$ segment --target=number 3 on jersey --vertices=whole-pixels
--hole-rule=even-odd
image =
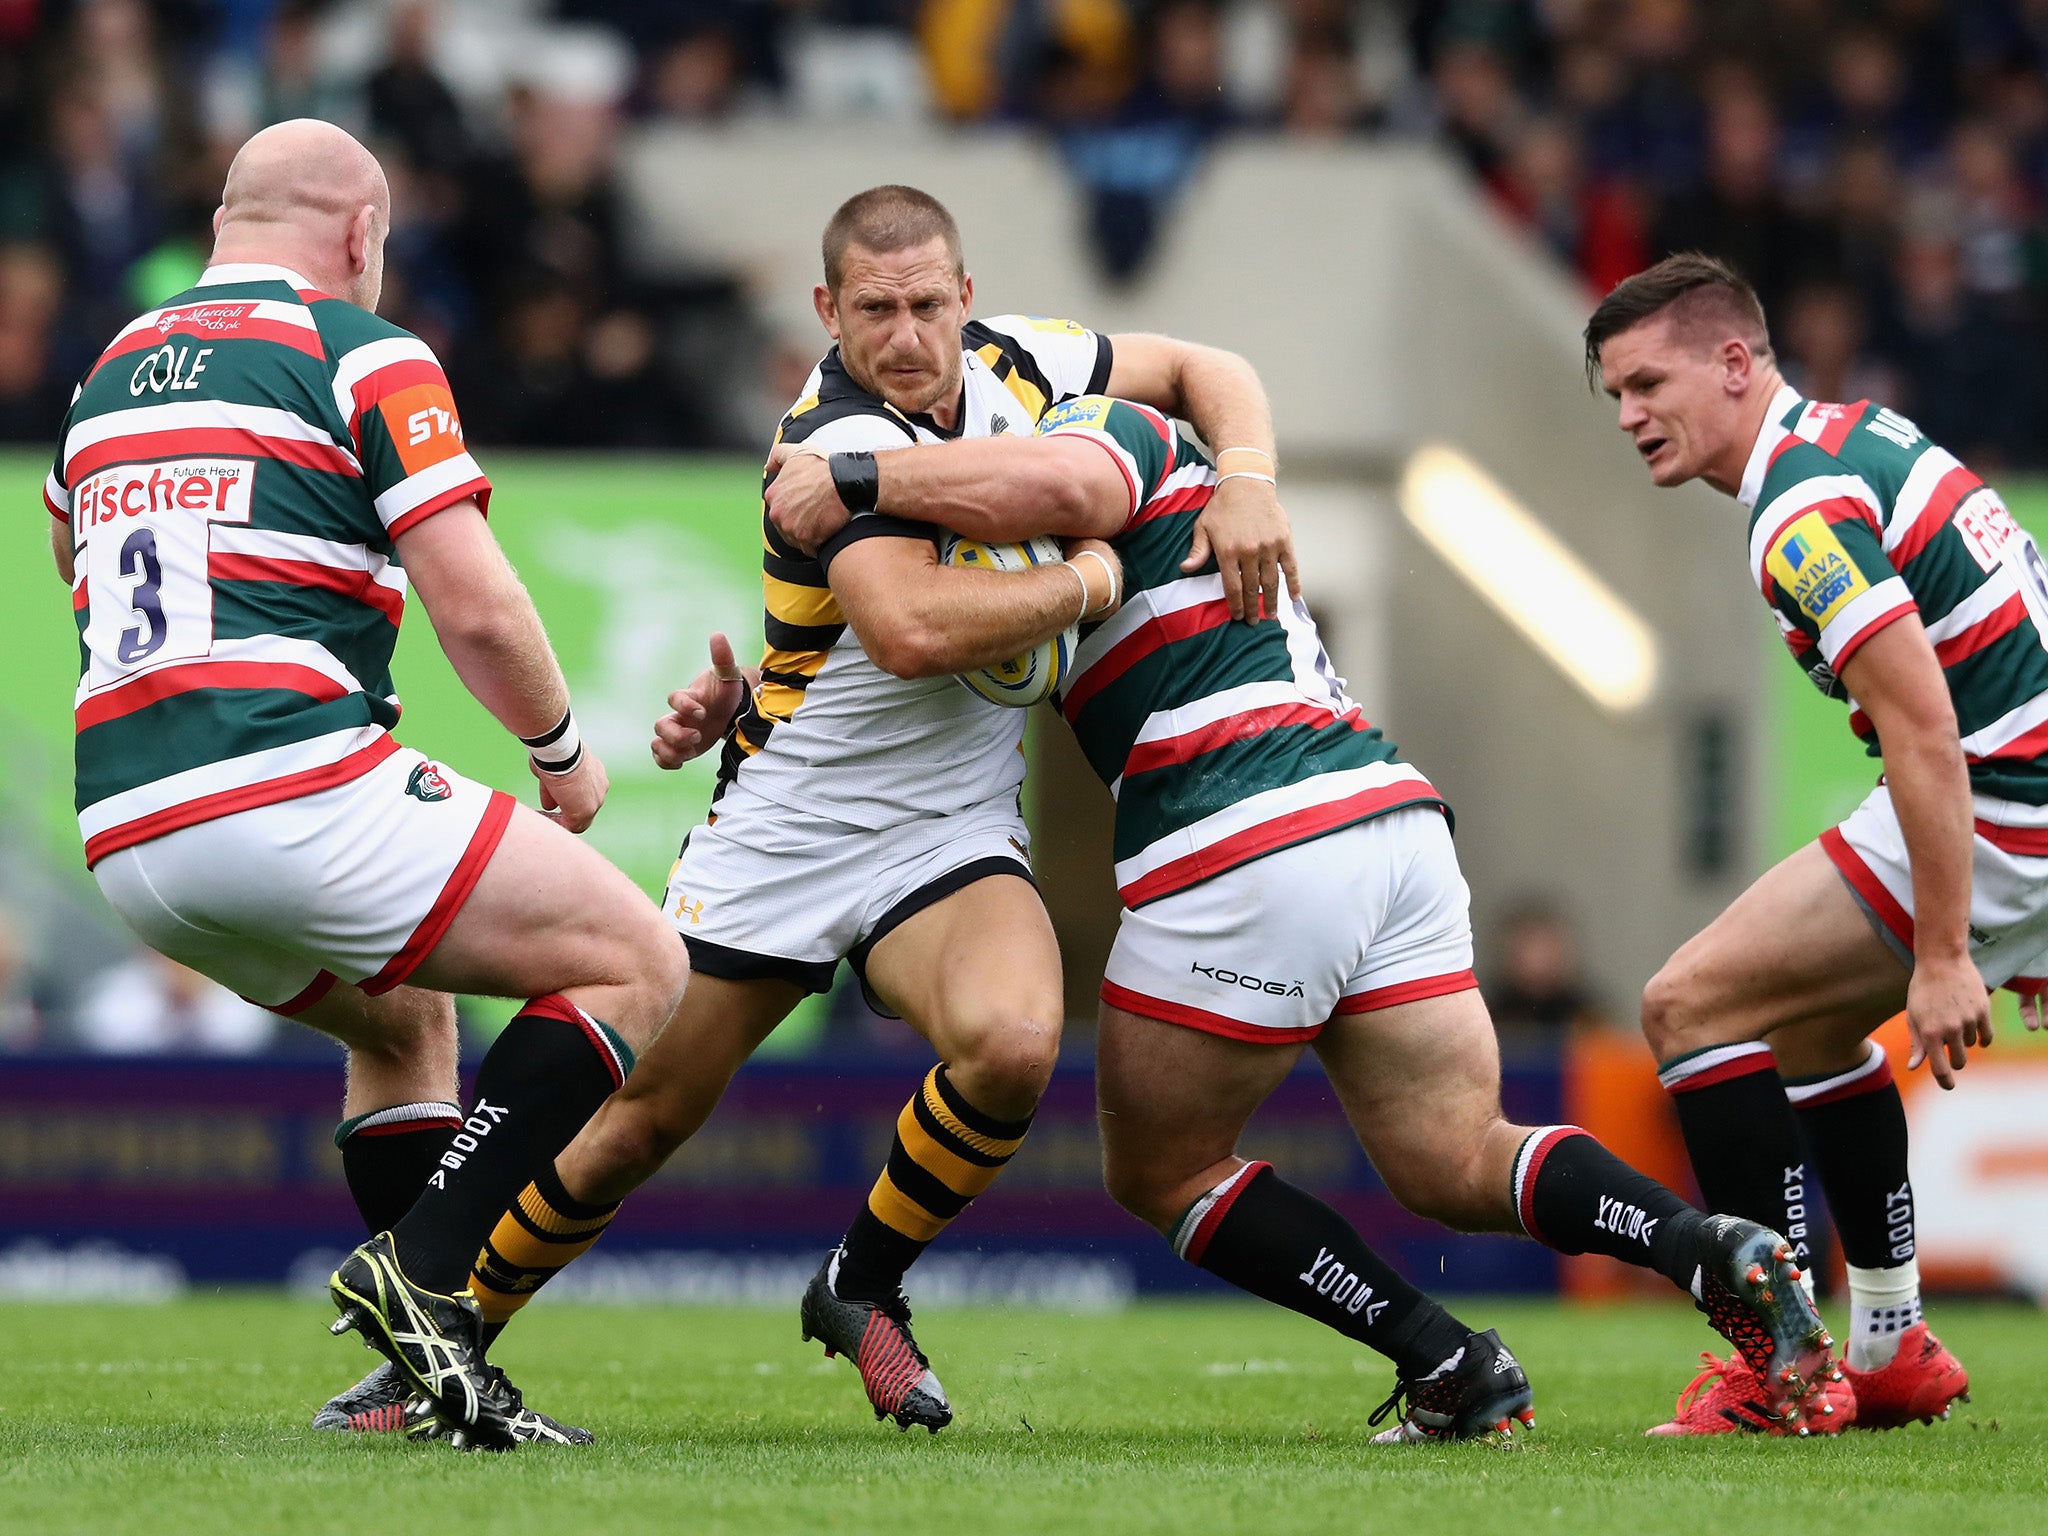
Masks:
[[[85,481],[74,493],[74,524],[91,612],[85,638],[92,654],[86,681],[88,691],[122,681],[147,664],[204,656],[213,648],[213,608],[208,566],[211,523],[250,521],[255,461],[204,459],[109,467]]]
[[[161,604],[162,571],[153,528],[142,526],[136,528],[122,543],[119,560],[119,572],[123,577],[140,576],[129,596],[129,605],[144,622],[142,626],[125,630],[120,636],[117,654],[120,663],[131,665],[140,663],[160,649],[169,633]]]

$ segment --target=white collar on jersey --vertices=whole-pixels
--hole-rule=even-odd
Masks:
[[[265,263],[244,262],[240,263],[226,263],[210,266],[202,273],[194,286],[202,287],[261,281],[285,281],[297,290],[311,290],[316,286],[299,274],[283,266]]]
[[[1736,498],[1746,507],[1753,509],[1760,496],[1773,451],[1788,431],[1779,424],[1790,409],[1799,403],[1802,397],[1790,385],[1781,384],[1769,405],[1748,459]]]

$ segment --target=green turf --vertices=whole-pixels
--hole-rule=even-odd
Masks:
[[[482,1533],[920,1531],[957,1533],[1410,1531],[1430,1535],[1691,1531],[2039,1533],[2048,1517],[2048,1324],[2020,1308],[1942,1307],[1941,1331],[1974,1372],[1976,1396],[1950,1424],[1825,1443],[1738,1438],[1649,1444],[1639,1430],[1667,1407],[1705,1333],[1679,1306],[1577,1312],[1545,1304],[1462,1303],[1467,1318],[1499,1325],[1536,1380],[1539,1426],[1526,1447],[1369,1447],[1365,1420],[1390,1377],[1382,1363],[1287,1313],[1219,1304],[1147,1305],[1119,1315],[1071,1318],[1035,1312],[935,1312],[919,1321],[962,1415],[936,1440],[872,1424],[850,1367],[799,1344],[793,1315],[754,1311],[540,1308],[501,1347],[532,1399],[596,1429],[599,1447],[474,1457],[388,1438],[317,1435],[304,1426],[312,1407],[370,1361],[356,1346],[323,1339],[318,1304],[236,1294],[156,1308],[0,1306],[0,1530],[91,1533],[464,1531]]]

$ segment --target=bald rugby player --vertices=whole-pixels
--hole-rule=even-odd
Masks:
[[[375,157],[331,124],[297,120],[263,130],[234,158],[215,220],[215,250],[199,283],[130,323],[111,343],[73,398],[46,491],[57,569],[71,585],[83,659],[76,703],[76,798],[87,863],[114,909],[142,941],[263,1005],[330,1034],[349,1048],[348,1083],[338,1145],[371,1239],[342,1264],[333,1285],[344,1318],[393,1362],[333,1414],[370,1411],[391,1425],[410,1391],[480,1444],[569,1435],[525,1407],[507,1380],[457,1363],[438,1337],[475,1338],[482,1324],[464,1285],[473,1256],[507,1202],[629,1075],[680,996],[688,964],[671,931],[621,873],[577,839],[606,798],[605,769],[577,737],[568,691],[535,611],[484,521],[491,486],[469,452],[442,368],[422,341],[376,317],[390,197]],[[400,745],[390,661],[409,587],[416,589],[448,658],[472,694],[530,750],[540,812]],[[475,1102],[458,1108],[453,992],[527,999],[479,1065]]]
[[[803,1333],[855,1363],[874,1414],[937,1431],[953,1417],[943,1386],[914,1339],[902,1284],[911,1265],[1016,1154],[1057,1057],[1063,1010],[1059,954],[1028,866],[1029,832],[1019,810],[1024,713],[986,702],[953,675],[1011,658],[1035,636],[1115,608],[1114,560],[1104,547],[1012,577],[962,571],[993,607],[988,625],[964,639],[938,604],[941,531],[867,511],[815,552],[789,543],[764,519],[765,657],[749,687],[722,648],[719,669],[676,695],[658,728],[657,759],[671,768],[704,742],[707,699],[718,707],[724,747],[711,818],[688,835],[667,890],[664,909],[689,946],[693,976],[674,1020],[631,1081],[502,1220],[472,1281],[488,1315],[506,1318],[600,1235],[616,1206],[704,1122],[736,1069],[805,995],[827,989],[841,959],[932,1044],[940,1061],[904,1104],[884,1170],[802,1300]],[[1008,314],[979,321],[957,227],[942,204],[912,187],[882,186],[851,197],[826,223],[814,307],[832,345],[783,422],[777,441],[836,456],[856,504],[891,451],[961,438],[1025,437],[1061,401],[1108,386],[1194,421],[1212,443],[1270,465],[1271,419],[1256,373],[1236,356],[1159,335],[1101,335],[1069,321]],[[1200,520],[1201,563],[1214,556],[1236,614],[1270,623],[1293,552],[1271,477],[1233,482]]]
[[[1987,988],[2013,988],[2037,1027],[2048,976],[2048,567],[1994,490],[1905,418],[1876,402],[1807,402],[1779,374],[1760,302],[1746,280],[1718,260],[1677,255],[1621,283],[1593,314],[1585,334],[1587,369],[1619,404],[1617,420],[1660,487],[1701,479],[1748,512],[1748,568],[1794,661],[1824,695],[1847,702],[1849,727],[1883,765],[1880,783],[1848,818],[1762,876],[1648,983],[1641,1017],[1709,1202],[1803,1236],[1804,1205],[1817,1174],[1846,1253],[1851,1307],[1846,1366],[1860,1427],[1885,1428],[1946,1416],[1969,1377],[1922,1320],[1905,1113],[1891,1070],[1869,1033],[1903,1009],[1913,1034],[1909,1069],[1924,1065],[1945,1090],[1992,1035]],[[1744,1425],[1756,1384],[1738,1361],[1698,1379],[1667,1431],[1719,1434]]]

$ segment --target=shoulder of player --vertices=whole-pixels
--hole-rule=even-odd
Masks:
[[[968,321],[962,332],[963,351],[973,352],[990,343],[1011,347],[1029,345],[1033,337],[1054,337],[1076,340],[1092,334],[1087,328],[1072,320],[1012,313]]]
[[[901,414],[881,399],[851,385],[834,392],[829,387],[798,402],[783,419],[775,441],[792,445],[816,438],[849,448],[909,446],[917,441],[916,428]]]
[[[1824,511],[1832,521],[1861,520],[1875,529],[1881,527],[1885,508],[1880,484],[1867,465],[1798,438],[1788,438],[1768,465],[1750,523],[1752,536],[1774,537],[1790,519],[1812,510]]]
[[[331,361],[339,367],[352,355],[367,347],[380,346],[387,351],[407,350],[433,359],[432,349],[414,333],[374,313],[346,301],[322,294],[308,297],[307,306]]]

